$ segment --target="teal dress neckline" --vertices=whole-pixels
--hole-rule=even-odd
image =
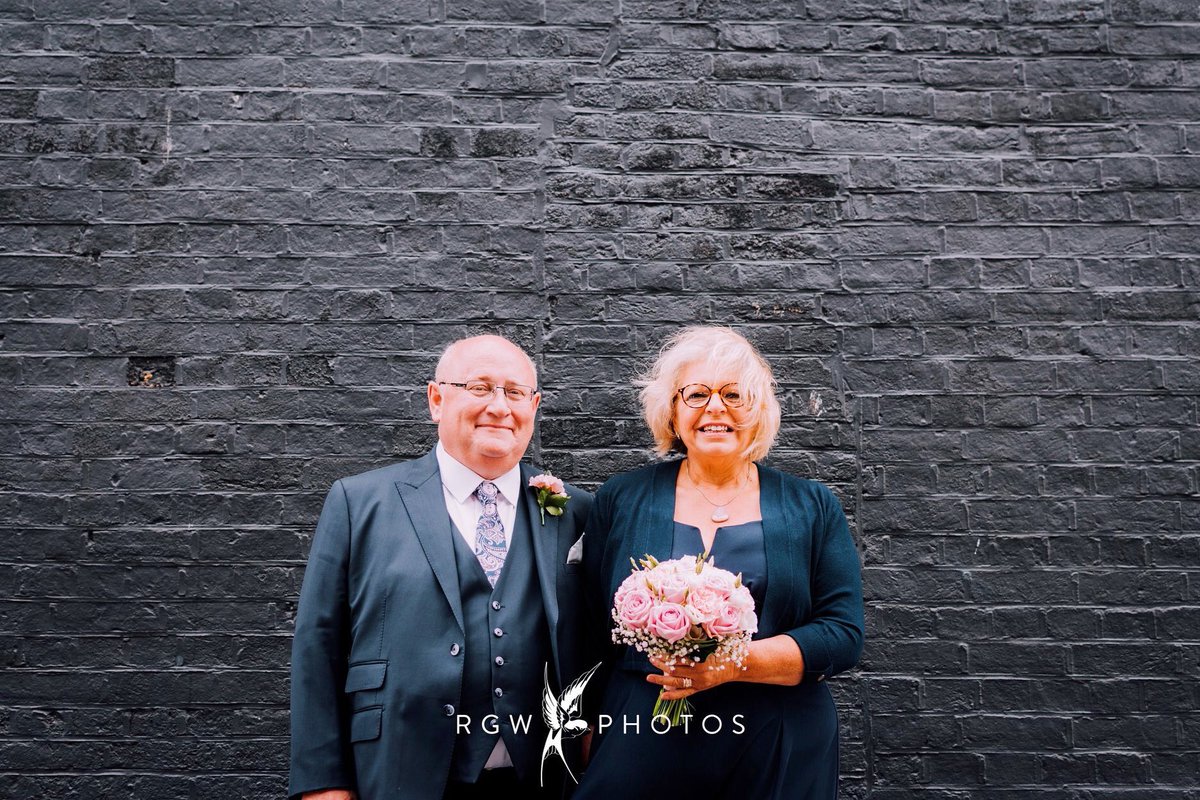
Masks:
[[[715,566],[735,574],[741,574],[743,583],[749,588],[754,599],[756,614],[761,614],[762,605],[765,599],[767,582],[767,561],[763,533],[762,519],[718,527],[712,546],[711,557]],[[697,526],[675,520],[671,559],[696,555],[703,551],[703,542],[700,530]]]

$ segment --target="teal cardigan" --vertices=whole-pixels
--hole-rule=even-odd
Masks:
[[[767,587],[763,607],[758,609],[760,639],[783,633],[795,639],[805,659],[805,681],[821,680],[855,667],[861,655],[864,629],[860,560],[839,501],[826,486],[759,465],[760,497],[767,567]],[[594,624],[601,629],[588,636],[606,639],[612,624],[609,613],[615,591],[631,570],[630,557],[641,559],[646,553],[665,560],[672,556],[675,489],[680,459],[646,467],[612,477],[598,490],[585,530],[584,565],[588,598]]]

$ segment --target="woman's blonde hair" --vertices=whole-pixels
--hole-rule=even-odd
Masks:
[[[765,458],[780,429],[781,411],[775,392],[776,382],[769,365],[759,352],[744,336],[725,326],[690,326],[675,333],[667,339],[654,362],[634,383],[642,387],[640,395],[644,418],[655,439],[657,452],[662,455],[685,450],[674,424],[680,375],[690,366],[701,364],[715,372],[735,375],[744,399],[742,426],[754,432],[743,454],[749,461]]]

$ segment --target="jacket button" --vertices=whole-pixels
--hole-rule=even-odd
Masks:
[[[454,706],[450,704],[447,704],[442,707],[443,714],[447,717],[450,717],[454,715],[455,711]]]
[[[501,610],[501,603],[497,600],[491,600],[491,606],[493,610]]]
[[[499,627],[496,627],[493,632],[496,637],[502,637],[504,634],[503,630]]]
[[[498,655],[495,659],[495,664],[498,666],[503,666],[505,662],[503,657]]]
[[[452,656],[456,656],[460,653],[461,649],[459,643],[453,643],[450,649],[450,653]]]
[[[497,687],[496,689],[495,687],[494,693],[496,697],[502,697],[504,693],[502,688]]]

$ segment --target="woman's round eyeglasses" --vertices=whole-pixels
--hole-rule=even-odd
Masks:
[[[684,386],[678,392],[687,406],[694,408],[703,408],[710,402],[710,398],[714,393],[720,396],[721,400],[725,406],[734,408],[739,407],[744,403],[744,397],[737,383],[726,384],[715,390],[704,384],[695,383]]]

